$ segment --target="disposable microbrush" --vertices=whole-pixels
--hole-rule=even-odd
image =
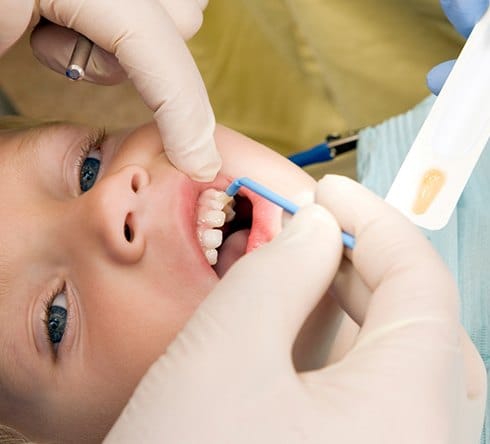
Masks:
[[[229,197],[235,196],[241,187],[244,187],[252,191],[266,199],[282,208],[287,212],[294,215],[298,210],[299,206],[258,183],[247,177],[242,177],[234,180],[227,188],[225,192]],[[355,238],[348,233],[342,232],[342,240],[344,245],[348,248],[353,249],[355,244]]]

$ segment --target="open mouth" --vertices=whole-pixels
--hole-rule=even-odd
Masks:
[[[231,220],[223,225],[222,229],[223,235],[223,241],[218,250],[218,260],[214,268],[220,278],[231,266],[235,262],[246,253],[249,239],[253,223],[253,205],[247,197],[236,195],[234,209],[235,215]]]
[[[252,193],[241,192],[232,199],[223,192],[213,189],[207,189],[200,195],[197,205],[197,236],[204,255],[217,274],[221,278],[232,265],[241,257],[248,252],[271,240],[278,230],[274,229],[274,213],[280,219],[280,209],[264,199]]]

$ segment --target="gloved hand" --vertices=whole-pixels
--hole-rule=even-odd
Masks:
[[[467,38],[470,34],[475,24],[477,23],[489,6],[489,0],[441,0],[441,5],[446,15],[457,31],[462,35]],[[454,65],[455,60],[449,60],[438,65],[431,70],[427,76],[427,85],[432,92],[437,95],[441,90]]]
[[[195,443],[386,443],[477,443],[481,429],[485,402],[485,375],[482,362],[458,321],[458,294],[455,283],[441,260],[418,230],[387,204],[353,181],[335,176],[328,176],[318,184],[316,201],[330,210],[345,230],[356,235],[356,246],[337,272],[341,258],[340,231],[333,217],[319,205],[308,205],[301,209],[273,241],[241,259],[230,269],[161,358],[149,370],[104,442],[121,444],[138,442]],[[291,348],[300,326],[333,281],[334,294],[352,317],[362,325],[354,346],[336,363],[314,371],[296,373],[291,360]]]
[[[56,71],[64,73],[77,37],[73,30],[85,35],[95,43],[86,72],[86,78],[91,81],[106,84],[116,83],[129,76],[145,102],[153,111],[161,133],[167,155],[175,166],[196,180],[209,181],[213,179],[222,164],[214,142],[215,119],[200,74],[183,40],[197,33],[202,21],[202,12],[207,4],[207,0],[104,0],[0,0],[0,56],[28,29],[34,28],[31,39],[34,54],[44,63]],[[40,23],[40,17],[47,19],[52,23]]]

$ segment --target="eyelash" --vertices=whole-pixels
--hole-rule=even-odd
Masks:
[[[79,178],[80,177],[81,169],[84,163],[89,156],[90,151],[98,151],[100,155],[102,159],[103,147],[106,137],[106,128],[101,129],[88,135],[83,143],[81,144],[78,156],[76,160],[75,165],[76,177]]]

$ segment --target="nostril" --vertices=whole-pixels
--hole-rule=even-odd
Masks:
[[[128,224],[125,224],[124,227],[124,234],[125,238],[128,242],[132,242],[133,237],[131,228],[130,227]]]
[[[133,193],[137,193],[143,188],[150,182],[150,178],[148,173],[142,166],[136,165],[132,165],[127,168],[130,174],[130,182],[129,184]]]
[[[125,224],[124,227],[124,235],[127,241],[130,242],[132,241],[132,231],[128,224]]]
[[[128,215],[125,222],[123,232],[124,230],[124,235],[125,239],[129,242],[132,242],[133,238],[134,238],[133,231],[130,224],[129,223],[130,215]]]
[[[134,175],[132,178],[131,183],[131,187],[133,192],[136,193],[140,187],[140,180],[138,175]]]

